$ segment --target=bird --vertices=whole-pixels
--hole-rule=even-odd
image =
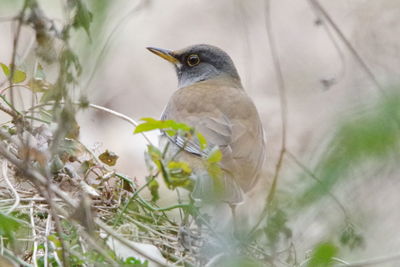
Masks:
[[[218,200],[229,204],[234,216],[234,208],[244,202],[244,195],[254,187],[260,175],[265,156],[265,148],[264,132],[259,114],[254,103],[243,88],[239,74],[230,56],[224,51],[218,47],[206,44],[198,44],[177,50],[173,50],[151,47],[146,47],[149,51],[172,63],[175,69],[178,80],[178,88],[171,96],[161,116],[161,120],[171,120],[187,124],[203,135],[207,141],[209,148],[218,148],[222,153],[222,158],[219,164],[222,171],[221,178],[223,189],[219,194]],[[205,150],[201,149],[198,140],[184,140],[167,136],[164,140],[173,146],[173,154],[181,161],[188,162],[196,175],[194,188],[191,194],[192,198],[202,201],[207,200],[216,190],[213,186],[213,180],[207,172],[203,159],[212,149]]]

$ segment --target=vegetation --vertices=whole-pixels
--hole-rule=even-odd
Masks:
[[[179,135],[189,139],[196,138],[207,155],[204,160],[211,175],[217,179],[220,171],[218,163],[222,155],[218,149],[208,150],[207,141],[197,130],[182,123],[145,118],[139,123],[120,113],[91,103],[81,86],[90,76],[83,77],[84,70],[81,64],[84,57],[76,52],[70,40],[83,33],[88,41],[101,35],[102,23],[93,24],[94,17],[103,17],[108,7],[108,1],[96,1],[70,0],[64,6],[65,20],[59,25],[46,15],[38,0],[24,0],[18,14],[10,19],[16,23],[11,62],[1,62],[0,110],[8,117],[1,122],[0,135],[1,174],[0,187],[0,266],[96,266],[148,266],[153,263],[164,265],[188,266],[256,266],[359,266],[377,261],[367,259],[352,263],[341,259],[341,251],[351,251],[364,247],[365,240],[357,225],[333,192],[337,185],[348,180],[359,170],[375,171],[383,167],[396,169],[400,138],[400,96],[398,88],[384,88],[381,94],[352,115],[339,119],[329,141],[312,167],[307,167],[287,147],[283,137],[281,152],[273,176],[273,184],[265,196],[265,209],[251,229],[240,227],[234,237],[231,231],[217,232],[204,211],[188,197],[181,196],[179,189],[192,190],[192,167],[186,163],[166,158],[166,150],[161,150],[145,136],[148,131],[161,130],[171,136]],[[114,169],[119,156],[108,150],[98,153],[79,141],[80,127],[76,118],[77,113],[89,109],[96,109],[131,123],[134,134],[142,134],[147,143],[146,162],[148,173],[145,184],[140,186],[134,179]],[[337,227],[331,229],[322,243],[312,244],[313,248],[307,255],[298,255],[292,237],[291,222],[302,216],[304,211],[327,200],[333,200],[343,212],[343,218]],[[16,53],[24,27],[34,30],[36,49],[29,64],[33,64],[33,73],[24,70],[25,59],[17,57]],[[298,179],[297,191],[279,190],[278,180],[289,167],[285,160],[295,164],[301,171],[289,173]],[[164,207],[158,203],[163,197],[159,190],[162,182],[168,189],[177,193],[175,205]],[[285,125],[286,107],[284,83],[281,83],[282,137],[286,135]],[[57,72],[55,81],[47,78],[49,72]],[[396,259],[400,255],[392,255],[377,262]],[[151,196],[148,200],[142,194],[147,189]],[[275,57],[276,68],[280,74],[279,59]],[[21,99],[30,99],[29,105],[23,105]],[[322,13],[327,22],[332,22],[326,13]]]

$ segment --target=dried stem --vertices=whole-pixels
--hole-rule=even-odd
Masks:
[[[18,44],[22,27],[25,12],[28,6],[29,0],[25,0],[23,6],[19,15],[18,16],[16,33],[13,40],[13,48],[11,61],[10,68],[9,84],[10,90],[10,100],[13,105],[14,103],[14,92],[13,87],[14,81],[13,83],[14,74],[16,69],[15,67],[16,59]]]
[[[317,0],[308,0],[318,13],[320,13],[325,20],[326,20],[336,33],[345,45],[368,76],[378,90],[385,95],[386,95],[385,91],[371,70],[365,62],[358,52],[352,45],[337,25],[333,20],[332,18]]]
[[[265,25],[267,32],[269,43],[270,50],[277,77],[278,88],[279,92],[280,99],[281,121],[281,135],[282,135],[280,152],[276,166],[274,175],[272,185],[267,198],[267,206],[270,206],[276,192],[277,183],[283,162],[284,155],[286,150],[287,126],[287,100],[286,89],[278,52],[272,27],[271,19],[272,15],[270,9],[270,0],[266,0],[266,14]]]
[[[287,100],[286,89],[283,75],[281,67],[279,55],[277,49],[275,40],[272,28],[271,17],[270,4],[270,0],[266,0],[265,4],[266,6],[266,12],[265,25],[268,37],[270,50],[275,70],[277,77],[278,88],[280,101],[281,119],[281,146],[280,151],[276,165],[274,174],[272,184],[267,197],[266,204],[258,220],[249,233],[250,238],[268,213],[270,209],[276,192],[277,184],[281,169],[283,164],[284,156],[286,151],[287,125]]]

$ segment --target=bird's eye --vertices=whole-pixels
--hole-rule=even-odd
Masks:
[[[191,67],[198,65],[200,63],[200,59],[198,55],[194,54],[188,56],[186,62],[187,60],[187,64]]]

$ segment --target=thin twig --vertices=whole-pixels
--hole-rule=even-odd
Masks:
[[[322,182],[308,167],[304,164],[292,153],[288,150],[289,151],[286,151],[288,157],[292,159],[296,165],[298,165],[306,174],[319,183],[322,184]],[[326,188],[326,193],[331,197],[341,210],[343,213],[347,221],[349,218],[348,214],[345,208],[333,193],[332,193],[327,189]]]
[[[93,104],[89,104],[89,107],[102,111],[121,119],[127,122],[133,126],[136,127],[140,124],[138,122],[123,114],[108,108],[99,105]],[[51,102],[47,102],[49,103],[40,104],[32,107],[27,111],[23,112],[25,113],[29,112],[41,107],[52,105],[55,103]],[[149,138],[143,133],[141,133],[141,134],[150,145],[153,145]],[[73,103],[74,105],[81,106],[81,103]],[[59,102],[59,104],[66,104],[63,102]]]
[[[126,25],[126,23],[125,23],[129,17],[139,10],[145,3],[145,1],[141,0],[138,4],[131,9],[127,14],[119,20],[111,31],[104,44],[98,56],[97,57],[94,65],[95,67],[91,73],[88,79],[84,88],[89,88],[89,86],[94,77],[95,73],[96,67],[100,66],[100,61],[104,59],[106,50],[108,49],[112,41],[117,40],[114,37],[118,30],[122,25]]]
[[[337,25],[333,20],[332,18],[317,0],[308,0],[311,4],[323,17],[331,26],[347,48],[355,58],[356,60],[368,76],[378,90],[385,95],[386,95],[386,93],[374,74],[371,70],[358,52],[349,41]]]
[[[287,125],[287,99],[285,83],[281,67],[279,55],[276,44],[272,28],[272,24],[270,6],[270,0],[266,0],[265,4],[266,6],[266,12],[265,25],[268,37],[270,50],[272,59],[277,77],[278,88],[280,101],[281,119],[281,146],[280,151],[276,165],[272,183],[271,187],[268,193],[266,203],[262,212],[258,220],[251,230],[248,236],[252,236],[269,211],[276,192],[277,184],[280,173],[283,163],[284,156],[286,151]]]
[[[277,77],[278,88],[279,92],[280,99],[281,121],[281,133],[282,137],[281,142],[281,148],[275,171],[271,188],[268,195],[267,200],[268,205],[270,205],[274,197],[276,191],[277,183],[282,165],[284,156],[286,150],[287,126],[287,99],[285,83],[279,57],[279,52],[278,52],[272,27],[272,23],[271,19],[272,15],[270,9],[270,0],[266,0],[266,18],[265,22],[269,43],[270,50]]]
[[[340,72],[338,76],[339,78],[336,79],[335,83],[344,77],[346,72],[346,63],[345,56],[337,41],[334,36],[332,32],[326,23],[322,22],[321,18],[320,17],[320,13],[310,2],[312,10],[315,14],[318,22],[315,23],[318,25],[317,23],[320,22],[319,24],[322,24],[322,26],[327,35],[334,47],[339,57],[341,64]]]
[[[14,93],[12,88],[14,83],[14,81],[13,81],[16,68],[15,67],[16,59],[18,44],[22,27],[25,12],[28,6],[29,0],[25,0],[21,11],[19,15],[18,16],[18,23],[16,33],[13,42],[13,48],[10,67],[9,85],[11,89],[10,92],[10,100],[13,105],[14,103]]]

